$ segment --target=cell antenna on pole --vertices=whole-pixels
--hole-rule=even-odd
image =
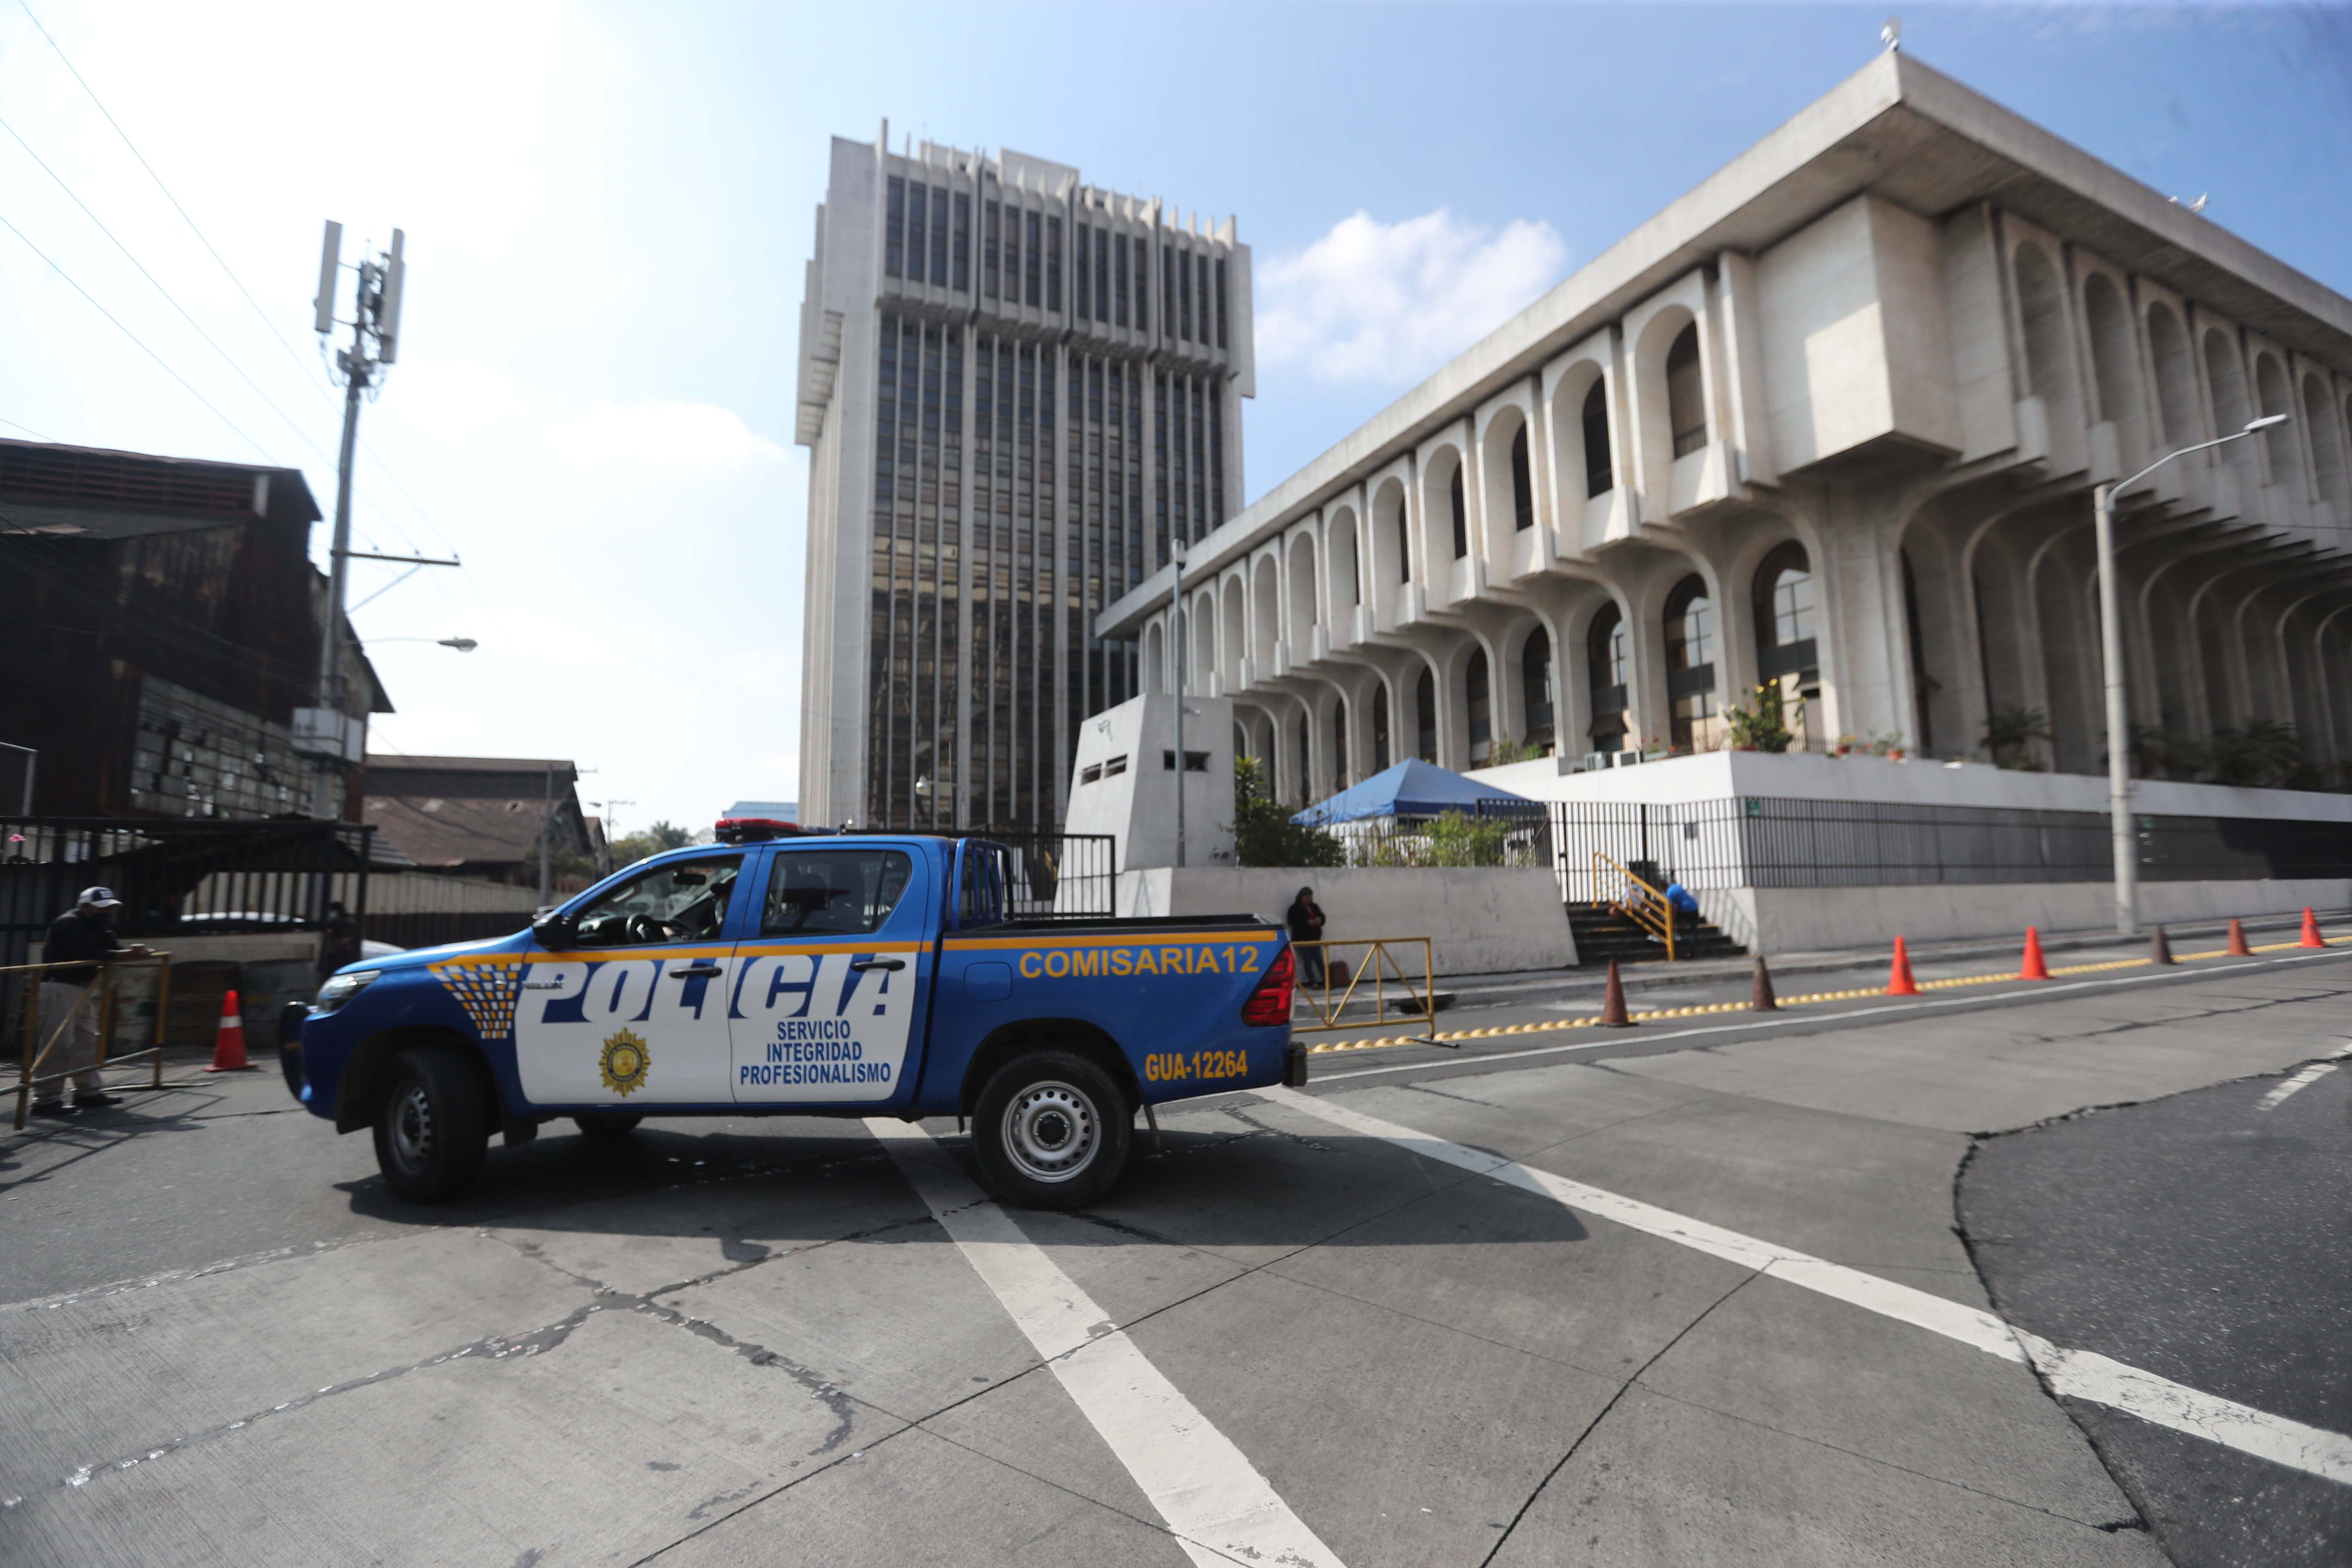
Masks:
[[[329,219],[325,224],[317,296],[314,300],[315,311],[314,331],[322,335],[331,332],[333,326],[333,311],[340,261],[341,223]]]
[[[404,231],[394,227],[384,268],[377,316],[378,362],[387,365],[395,363],[402,295],[404,278]]]

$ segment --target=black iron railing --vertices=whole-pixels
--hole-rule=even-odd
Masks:
[[[1666,805],[1551,803],[1549,812],[1554,858],[1568,902],[1591,901],[1607,894],[1592,886],[1591,858],[1601,853],[1660,884],[1676,881],[1694,890],[1745,887],[1782,889],[2107,880],[2113,875],[2111,826],[2106,813],[1748,796]],[[2149,881],[2352,877],[2352,822],[2145,816],[2137,818],[2140,876]]]

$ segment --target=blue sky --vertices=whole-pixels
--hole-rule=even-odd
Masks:
[[[733,799],[795,794],[805,460],[791,443],[797,305],[830,136],[905,135],[1054,158],[1098,184],[1238,220],[1259,268],[1260,395],[1246,409],[1246,487],[1255,496],[1870,58],[1887,5],[630,5],[530,3],[354,6],[0,1],[0,435],[300,467],[330,510],[338,406],[323,383],[309,321],[320,219],[343,221],[348,249],[404,226],[412,264],[402,362],[363,417],[357,535],[387,552],[462,552],[464,570],[354,567],[355,618],[401,710],[376,724],[383,750],[576,757],[626,829],[659,816],[699,825]],[[2352,8],[2073,6],[1905,9],[1906,50],[2168,195],[2210,194],[2210,217],[2346,294],[2352,277]],[[33,25],[36,15],[235,276],[215,261]],[[470,656],[394,638],[478,637]],[[176,308],[97,226],[101,222],[170,293]]]

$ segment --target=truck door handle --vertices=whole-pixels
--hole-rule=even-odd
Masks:
[[[896,972],[905,968],[904,961],[894,958],[877,958],[853,961],[849,966],[852,970],[860,972],[877,970]]]
[[[706,962],[699,962],[683,969],[669,971],[669,978],[709,978],[720,976],[722,971],[719,965]]]

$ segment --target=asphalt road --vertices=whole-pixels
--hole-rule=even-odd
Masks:
[[[368,1145],[287,1108],[275,1079],[212,1079],[1,1142],[0,1559],[14,1563],[2209,1563],[2341,1560],[2343,1484],[2065,1394],[1996,1318],[2288,1423],[2351,1431],[2340,1364],[2345,1247],[2326,1206],[2342,1169],[2346,1072],[2315,1079],[2268,1112],[2252,1109],[2304,1064],[2341,1048],[2352,965],[2334,953],[1824,1005],[1777,1016],[1695,1015],[1621,1032],[1499,1031],[1562,1016],[1543,1002],[1448,1016],[1475,1039],[1320,1057],[1309,1092],[1221,1097],[1163,1114],[1167,1143],[1087,1215],[1007,1214],[975,1190],[953,1123],[653,1122],[621,1148],[557,1134],[492,1154],[483,1188],[462,1206],[421,1211],[383,1192]]]
[[[2352,1427],[2352,1073],[2329,1067],[2313,1076],[2265,1077],[2100,1110],[1984,1142],[1959,1184],[1959,1210],[1969,1246],[2003,1315],[2028,1330],[2325,1429]],[[2210,1564],[2339,1565],[2352,1561],[2352,1488],[2249,1458],[2093,1405],[2066,1402],[2126,1491],[2180,1561]]]

